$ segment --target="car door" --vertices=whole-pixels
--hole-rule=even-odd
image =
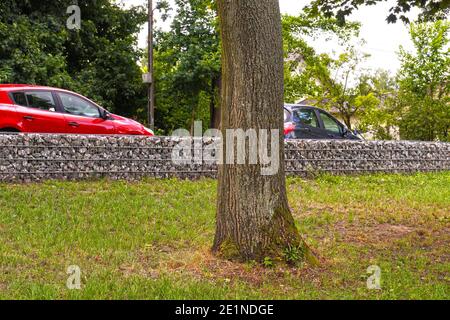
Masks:
[[[102,119],[99,107],[85,99],[77,95],[64,92],[56,92],[57,95],[62,108],[68,133],[77,134],[115,134],[115,127],[112,119]]]
[[[22,129],[23,132],[34,133],[64,133],[65,121],[64,117],[58,108],[55,98],[51,91],[37,91],[15,92],[11,93],[13,99],[16,106],[16,113],[18,126]]]
[[[315,112],[313,108],[297,108],[292,111],[292,121],[294,122],[295,126],[294,134],[295,138],[300,139],[324,139],[322,131],[320,127],[320,123]]]
[[[321,121],[321,126],[323,127],[324,133],[326,139],[344,139],[343,130],[343,126],[335,119],[330,115],[326,113],[321,110],[317,110]]]

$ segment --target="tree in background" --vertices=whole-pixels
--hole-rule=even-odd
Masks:
[[[323,83],[323,91],[322,95],[317,97],[317,105],[329,110],[336,109],[348,128],[352,130],[352,126],[354,118],[359,117],[364,113],[365,109],[377,105],[379,102],[373,94],[368,79],[364,74],[360,74],[360,65],[367,57],[367,55],[357,51],[354,47],[350,47],[335,60],[330,60],[329,66],[332,76],[327,81]],[[351,83],[353,80],[354,84]]]
[[[314,91],[304,91],[308,98],[306,103],[318,106],[338,115],[350,130],[355,123],[360,121],[369,109],[374,110],[380,105],[380,100],[376,95],[368,72],[361,69],[361,64],[368,56],[355,50],[353,46],[349,46],[345,52],[339,55],[337,59],[332,58],[326,54],[322,54],[304,70],[312,69],[317,77],[313,79]],[[297,81],[301,81],[303,75],[301,75]],[[307,77],[311,74],[306,72]],[[304,81],[301,83],[308,83]]]
[[[398,119],[401,137],[405,139],[433,141],[437,140],[450,141],[450,56],[449,39],[450,22],[441,20],[435,22],[411,24],[410,29],[411,38],[415,48],[415,53],[410,53],[401,48],[400,57],[402,64],[398,75],[399,91]]]
[[[125,10],[108,0],[91,0],[79,1],[81,12],[81,30],[67,30],[66,21],[70,15],[66,13],[66,8],[74,3],[69,0],[1,0],[0,5],[0,81],[4,83],[24,83],[54,86],[76,91],[89,97],[111,111],[127,116],[136,116],[138,108],[146,105],[145,87],[142,83],[141,72],[138,65],[141,53],[137,48],[137,33],[146,19],[144,8],[137,7]]]
[[[358,129],[364,132],[370,133],[374,139],[381,140],[391,140],[398,137],[397,123],[396,120],[398,93],[398,86],[394,77],[392,77],[388,71],[380,69],[373,73],[365,74],[360,77],[371,87],[371,94],[378,100],[378,104],[368,104],[359,118]]]
[[[329,63],[332,61],[329,56],[325,54],[317,54],[315,50],[309,45],[309,42],[321,38],[337,38],[341,44],[348,42],[352,38],[358,35],[360,25],[357,23],[348,23],[343,26],[339,26],[335,18],[326,18],[321,15],[311,16],[305,12],[295,16],[287,15],[283,15],[282,22],[285,64],[284,62],[285,101],[293,103],[306,97],[316,97],[323,93],[323,84],[330,81]]]
[[[214,2],[210,0],[175,0],[176,11],[169,31],[158,30],[156,34],[155,59],[156,103],[158,107],[156,111],[156,120],[157,127],[163,129],[166,134],[181,127],[192,128],[195,120],[201,120],[213,127],[218,127],[219,110],[220,66],[220,44],[217,19]]]
[[[282,16],[285,59],[285,102],[296,102],[301,99],[307,98],[308,103],[313,104],[333,112],[337,112],[351,130],[355,118],[361,118],[368,109],[374,109],[380,102],[372,91],[368,76],[364,74],[360,75],[360,66],[366,56],[347,44],[358,37],[360,24],[355,22],[349,22],[340,26],[335,18],[327,18],[320,14],[316,15],[310,15],[308,9],[298,16]],[[331,58],[328,54],[317,54],[313,48],[308,45],[310,41],[324,36],[329,39],[335,36],[338,40],[339,44],[347,46],[347,50],[336,59]]]

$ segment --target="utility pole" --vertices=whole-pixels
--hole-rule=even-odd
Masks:
[[[147,78],[148,86],[148,122],[150,129],[154,130],[154,108],[155,110],[154,101],[155,101],[154,96],[154,78],[153,74],[154,70],[153,65],[153,0],[148,0],[148,80]]]

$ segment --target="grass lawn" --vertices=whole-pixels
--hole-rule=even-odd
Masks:
[[[265,267],[257,263],[242,264],[218,259],[210,254],[209,249],[213,239],[216,192],[216,181],[207,179],[193,182],[174,180],[149,180],[134,183],[105,181],[89,182],[52,182],[24,185],[0,185],[0,299],[289,299],[450,299],[450,172],[406,176],[398,175],[374,175],[355,177],[322,176],[313,180],[287,179],[290,203],[299,228],[307,241],[321,257],[320,267],[304,265],[294,268],[283,266]],[[66,268],[71,265],[79,265],[82,273],[82,290],[68,290]],[[367,290],[367,268],[374,264],[381,268],[381,290]]]

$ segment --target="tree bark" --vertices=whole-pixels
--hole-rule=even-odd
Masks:
[[[223,135],[223,146],[225,154],[231,151],[226,149],[227,144],[226,129],[255,129],[259,135],[261,129],[269,130],[278,129],[280,133],[278,141],[280,148],[278,156],[280,166],[276,175],[262,176],[260,164],[248,164],[248,157],[245,165],[225,164],[219,166],[219,177],[216,222],[216,233],[213,248],[214,252],[230,257],[246,260],[260,260],[266,257],[281,256],[284,249],[303,246],[308,258],[312,261],[312,255],[300,236],[289,208],[286,191],[284,165],[284,139],[281,128],[283,127],[283,54],[280,11],[278,0],[217,0],[222,40],[222,76],[221,127]],[[246,149],[247,156],[250,148]]]

